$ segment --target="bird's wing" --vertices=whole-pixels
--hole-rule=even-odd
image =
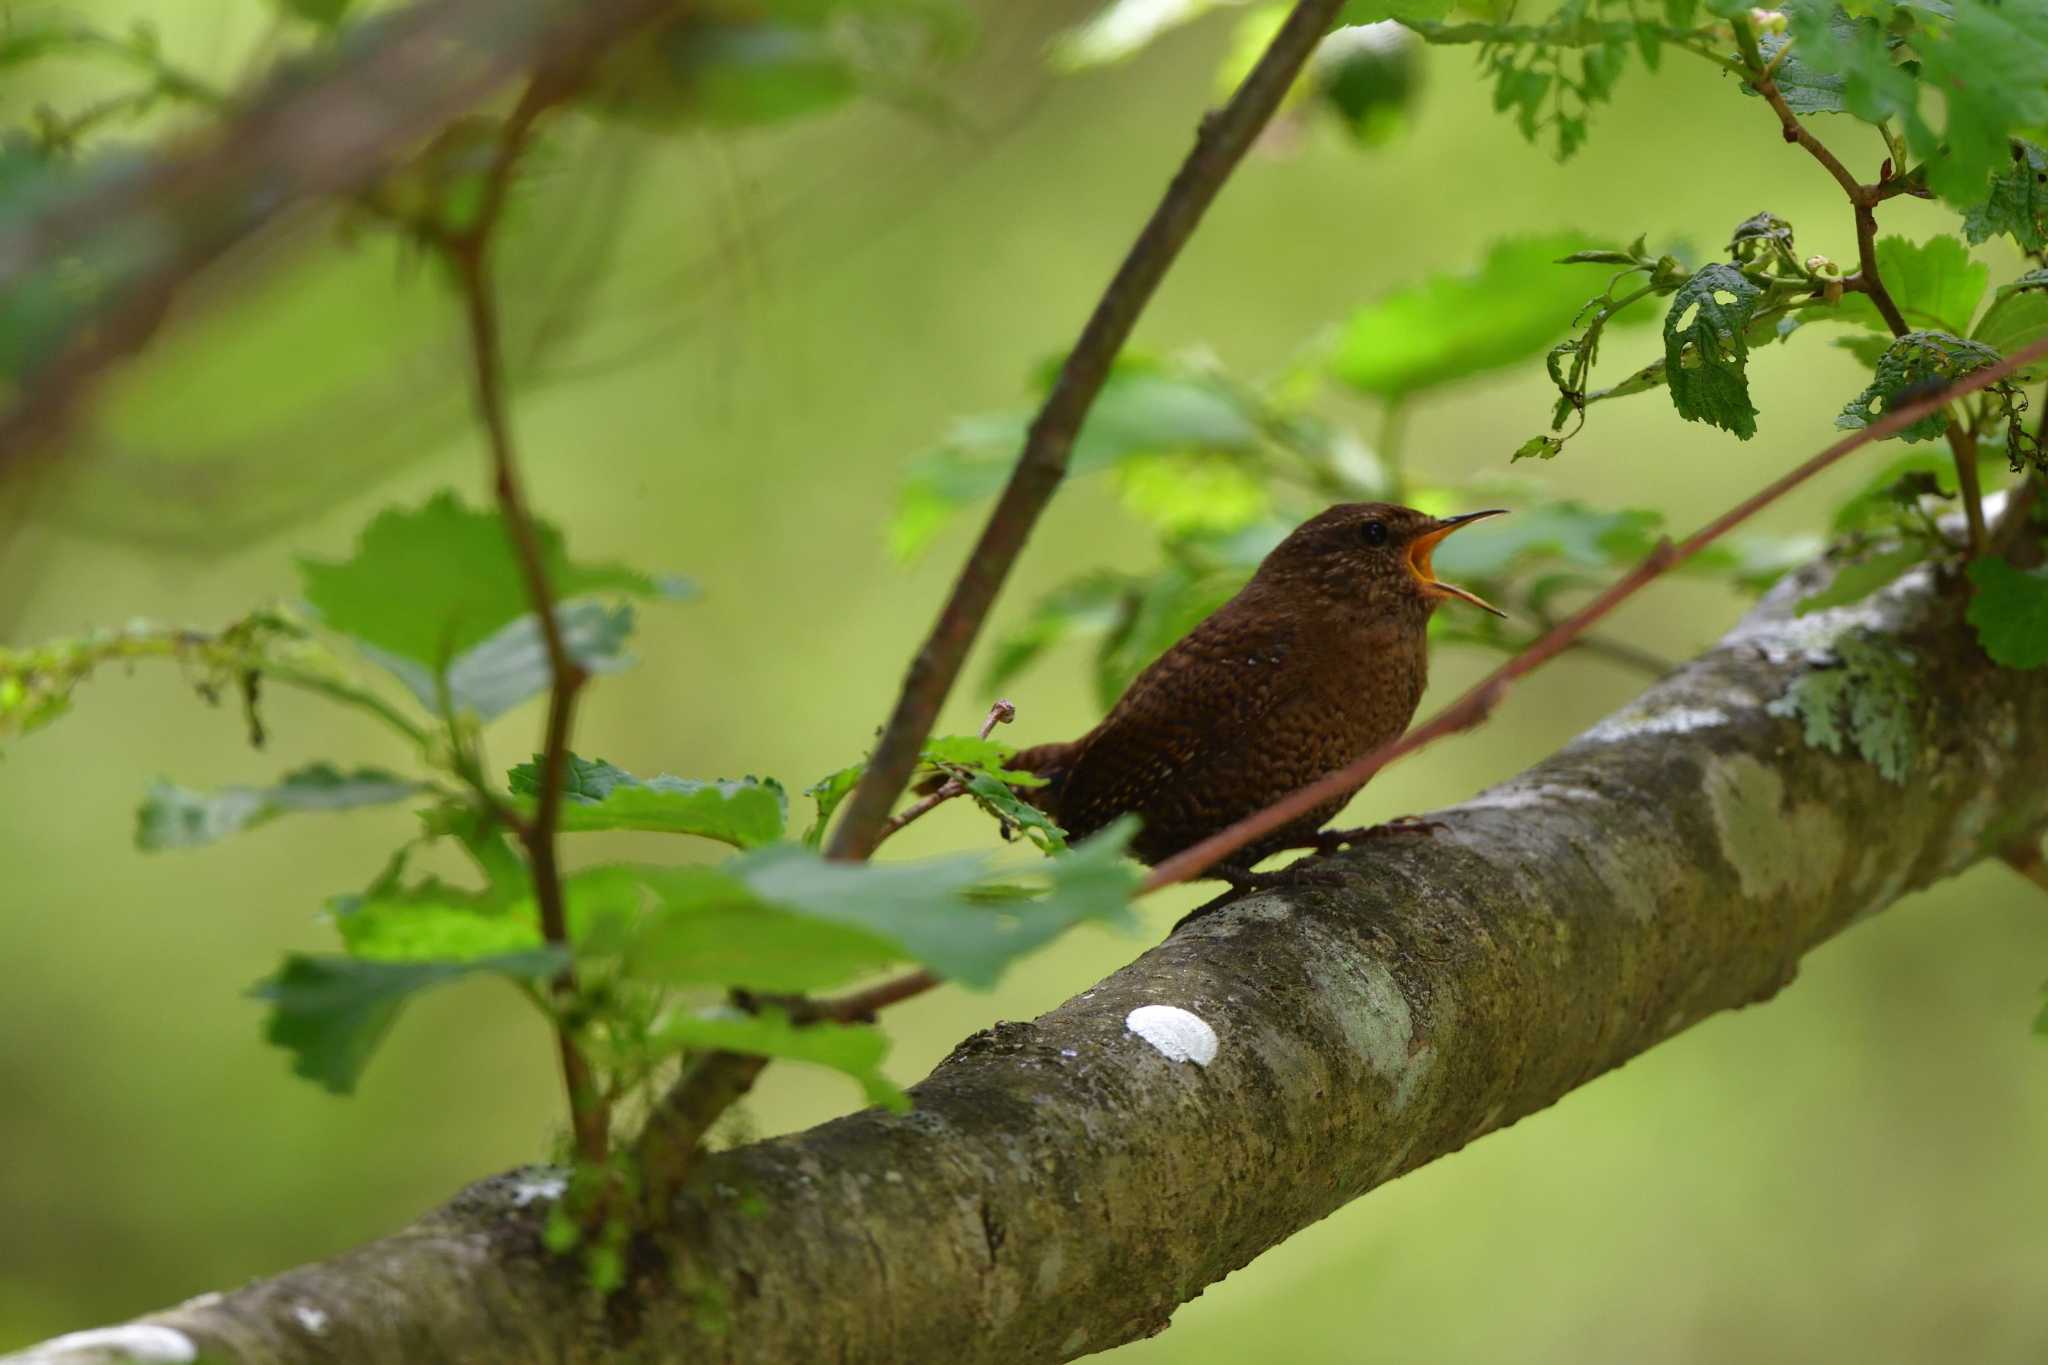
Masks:
[[[1227,633],[1197,628],[1136,678],[1104,722],[1089,736],[1065,778],[1058,802],[1058,817],[1070,832],[1089,833],[1128,811],[1141,810],[1201,758],[1235,743],[1279,702],[1284,692],[1283,673],[1292,645],[1291,632],[1279,624],[1248,633],[1240,621]]]

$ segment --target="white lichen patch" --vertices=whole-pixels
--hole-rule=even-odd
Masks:
[[[330,1320],[328,1313],[314,1305],[302,1303],[294,1306],[291,1311],[294,1318],[305,1331],[316,1336],[323,1334]]]
[[[1517,781],[1502,784],[1484,791],[1462,803],[1457,809],[1492,809],[1514,811],[1542,808],[1573,802],[1594,802],[1602,799],[1598,793],[1588,789],[1553,783],[1531,783]]]
[[[1435,1064],[1436,1050],[1429,1042],[1419,1042],[1411,1007],[1391,972],[1383,963],[1367,960],[1341,973],[1316,973],[1317,985],[1336,1007],[1341,1028],[1351,1046],[1365,1058],[1370,1068],[1393,1086],[1393,1109],[1404,1110]]]
[[[548,1173],[531,1175],[516,1182],[509,1193],[515,1207],[526,1207],[537,1201],[553,1202],[561,1198],[567,1187],[566,1177],[559,1174]]]
[[[130,1324],[71,1333],[45,1342],[18,1357],[19,1365],[77,1365],[80,1361],[103,1365],[176,1365],[197,1360],[198,1350],[191,1338],[179,1330],[155,1324]]]
[[[1836,816],[1823,803],[1811,802],[1785,807],[1783,782],[1777,773],[1745,753],[1714,761],[1708,768],[1703,786],[1713,815],[1723,857],[1736,870],[1744,896],[1762,899],[1824,879],[1840,860],[1846,838]]]
[[[1211,1026],[1197,1015],[1176,1006],[1146,1004],[1131,1011],[1125,1021],[1128,1030],[1142,1039],[1171,1061],[1190,1062],[1205,1067],[1217,1056],[1220,1041]]]
[[[1631,706],[1605,719],[1581,736],[1582,742],[1613,743],[1641,736],[1677,735],[1723,727],[1730,723],[1730,715],[1719,707],[1679,706],[1661,710],[1650,710]]]

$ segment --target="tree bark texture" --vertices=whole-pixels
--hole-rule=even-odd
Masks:
[[[57,1340],[8,1360],[53,1365],[122,1361],[323,1362],[1037,1362],[1082,1356],[1160,1330],[1181,1302],[1362,1193],[1534,1112],[1712,1013],[1767,999],[1792,980],[1801,955],[1861,917],[1992,854],[2048,821],[2048,674],[1993,667],[1962,620],[1962,588],[1923,567],[1860,605],[1797,617],[1793,604],[1829,576],[1820,564],[1793,575],[1716,647],[1544,762],[1434,819],[1436,833],[1391,835],[1335,860],[1342,884],[1250,897],[1195,921],[1111,977],[1031,1023],[1003,1023],[968,1038],[917,1088],[911,1113],[865,1112],[708,1158],[675,1201],[673,1223],[634,1244],[629,1287],[602,1305],[580,1288],[576,1267],[539,1249],[539,1226],[559,1184],[541,1170],[484,1181],[405,1231],[342,1256],[118,1327]],[[1880,647],[1906,671],[1904,781],[1892,781],[1850,743],[1841,754],[1810,745],[1783,698],[1803,676],[1840,668],[1846,641]]]

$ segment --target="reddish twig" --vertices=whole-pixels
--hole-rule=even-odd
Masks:
[[[558,620],[539,535],[519,474],[504,387],[501,342],[489,257],[492,235],[502,215],[511,177],[535,121],[557,96],[536,81],[505,123],[474,222],[460,234],[442,234],[433,239],[454,273],[465,307],[473,363],[476,400],[492,460],[494,492],[549,661],[550,685],[540,766],[541,780],[533,817],[514,826],[528,855],[543,941],[558,946],[569,943],[565,895],[556,842],[575,702],[589,673],[570,653]],[[557,1018],[555,1029],[577,1153],[593,1166],[606,1160],[609,1140],[609,1109],[575,1038],[573,1019]],[[579,991],[574,966],[567,964],[553,980],[551,989],[558,1005],[573,1003]]]
[[[871,759],[827,848],[831,857],[856,860],[871,854],[993,601],[1063,475],[1075,436],[1142,311],[1218,192],[1270,118],[1341,7],[1341,0],[1299,0],[1257,63],[1223,108],[1204,117],[1194,146],[1099,300],[1029,429],[1022,453],[928,638],[910,663],[898,700]]]
[[[1874,251],[1877,227],[1874,206],[1902,190],[1910,174],[1895,175],[1888,158],[1876,184],[1861,184],[1839,159],[1801,122],[1776,86],[1772,68],[1763,61],[1748,22],[1738,18],[1732,25],[1737,44],[1751,71],[1750,86],[1768,102],[1779,120],[1784,140],[1804,148],[1839,184],[1853,207],[1859,263],[1854,287],[1867,296],[1894,337],[1904,336],[1911,328],[1883,280]],[[1970,555],[1981,555],[1987,541],[1977,460],[1977,442],[1952,416],[1944,430],[1954,460],[1965,513]]]
[[[1192,877],[1329,800],[1353,791],[1390,763],[1442,737],[1480,724],[1499,702],[1513,682],[1552,659],[1651,580],[1693,556],[1782,495],[1858,449],[1896,434],[1952,401],[1994,383],[2048,355],[2048,339],[2042,339],[1997,364],[1963,377],[1939,394],[1901,408],[1831,446],[1775,480],[1676,545],[1664,542],[1628,574],[1423,724],[1323,778],[1242,819],[1157,865],[1141,887],[1140,895]]]

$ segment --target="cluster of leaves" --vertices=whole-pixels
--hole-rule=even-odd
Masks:
[[[789,838],[784,788],[764,778],[711,781],[637,776],[607,761],[568,756],[558,826],[565,834],[625,830],[688,836],[737,850],[723,862],[593,863],[566,877],[567,940],[547,941],[515,830],[534,816],[544,779],[537,759],[492,782],[483,767],[481,726],[549,687],[547,660],[502,520],[442,492],[416,508],[383,511],[345,560],[301,559],[302,606],[257,614],[216,635],[141,627],[0,655],[0,734],[46,725],[100,664],[158,656],[183,660],[204,694],[239,693],[255,718],[263,682],[309,688],[388,723],[416,745],[418,774],[313,763],[269,785],[200,792],[159,780],[149,788],[138,815],[137,843],[146,850],[196,847],[293,815],[416,802],[420,828],[365,889],[327,901],[342,952],[293,955],[255,992],[270,1004],[269,1038],[291,1050],[297,1072],[337,1092],[349,1091],[407,1001],[420,991],[477,974],[507,979],[576,1036],[614,1096],[629,1094],[677,1056],[708,1047],[802,1060],[846,1072],[873,1102],[902,1102],[879,1068],[887,1043],[872,1024],[798,1023],[775,1009],[746,1013],[721,1002],[726,990],[777,996],[832,988],[897,963],[917,963],[971,987],[989,987],[1008,963],[1080,921],[1123,922],[1135,877],[1121,856],[1129,830],[1110,830],[1077,847],[1011,792],[1007,746],[971,737],[933,740],[930,769],[964,783],[1003,820],[1058,857],[1016,866],[980,853],[888,866],[826,862],[810,839]],[[688,599],[689,583],[569,557],[558,534],[543,523],[538,535],[565,639],[578,662],[596,674],[624,667],[636,601]],[[475,874],[462,884],[413,869],[430,847],[459,848]],[[859,773],[857,766],[820,785],[820,826]],[[348,653],[398,685],[392,697],[358,674]],[[570,999],[541,987],[571,966],[579,989]]]
[[[1555,342],[1573,316],[1607,307],[1623,326],[1639,319],[1597,299],[1587,304],[1586,266],[1625,258],[1579,234],[1561,233],[1500,241],[1471,274],[1441,274],[1363,306],[1307,346],[1277,375],[1249,381],[1229,374],[1212,355],[1124,358],[1075,441],[1071,474],[1107,476],[1124,508],[1158,543],[1159,563],[1148,571],[1090,570],[1053,589],[997,641],[986,686],[1000,690],[1062,641],[1091,640],[1095,691],[1106,706],[1150,660],[1240,589],[1264,556],[1298,522],[1333,501],[1393,499],[1445,514],[1482,502],[1514,505],[1518,515],[1443,543],[1434,557],[1438,572],[1514,609],[1515,624],[1464,612],[1439,612],[1432,626],[1439,638],[1507,650],[1519,649],[1551,621],[1569,595],[1597,584],[1603,572],[1635,561],[1655,544],[1663,519],[1647,509],[1607,509],[1547,495],[1537,480],[1497,478],[1460,489],[1405,479],[1390,441],[1411,406],[1549,352],[1555,372],[1572,346],[1588,365],[1598,340]],[[1029,412],[1021,410],[958,420],[946,441],[912,463],[889,539],[904,558],[924,550],[960,510],[995,493],[1021,443]],[[1816,548],[1815,542],[1756,539],[1702,557],[1689,569],[1757,589]],[[1378,451],[1336,413],[1339,394],[1369,400],[1381,408],[1387,432]],[[1690,275],[1667,256],[1660,267],[1677,288]]]

